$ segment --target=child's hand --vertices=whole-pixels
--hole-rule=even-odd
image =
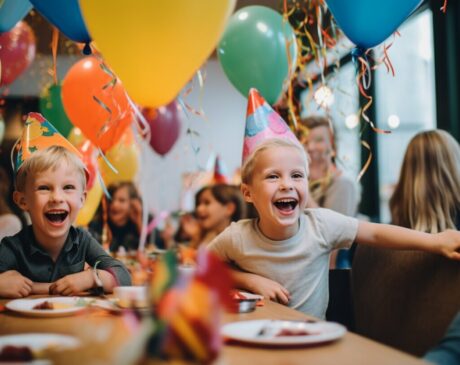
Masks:
[[[288,304],[290,299],[290,295],[289,291],[277,282],[258,275],[253,275],[251,278],[251,291],[255,293],[255,294],[259,294],[273,301],[286,305]]]
[[[455,230],[446,230],[446,231],[436,234],[440,249],[440,253],[447,257],[451,259],[460,260],[460,232]]]
[[[29,279],[23,276],[18,272],[14,270],[10,270],[0,274],[0,297],[9,298],[19,298],[28,296],[31,293],[33,282]]]
[[[73,274],[68,275],[62,278],[51,284],[49,291],[50,294],[65,295],[65,296],[72,295],[76,295],[92,288],[94,283],[94,279],[91,270],[85,270],[85,271]]]

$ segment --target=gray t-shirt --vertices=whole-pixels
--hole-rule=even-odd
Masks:
[[[246,219],[232,224],[210,243],[209,248],[225,261],[234,264],[242,270],[268,278],[279,283],[289,290],[291,297],[289,306],[293,308],[322,319],[325,317],[328,301],[328,286],[329,254],[335,248],[349,248],[357,235],[358,220],[354,218],[345,216],[327,209],[318,208],[305,210],[305,215],[301,215],[299,231],[292,237],[286,240],[278,241],[271,240],[262,234],[258,228],[257,219]]]
[[[345,215],[355,217],[358,211],[358,207],[360,200],[360,189],[356,181],[342,173],[334,178],[331,184],[327,189],[325,199],[321,206],[324,208],[330,209]]]

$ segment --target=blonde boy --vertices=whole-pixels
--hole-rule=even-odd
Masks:
[[[78,156],[67,148],[60,146],[53,146],[35,152],[23,162],[17,173],[14,200],[19,207],[29,213],[32,224],[14,236],[4,238],[0,245],[0,297],[22,297],[32,294],[48,294],[73,295],[89,290],[96,290],[100,293],[111,292],[114,285],[131,285],[130,277],[125,267],[118,261],[110,257],[102,248],[85,230],[71,227],[86,198],[86,185],[85,166]],[[92,270],[84,270],[85,262],[92,266]]]
[[[215,252],[224,260],[234,265],[235,278],[238,286],[320,318],[324,318],[328,300],[328,273],[330,252],[335,249],[351,247],[352,242],[396,249],[417,249],[442,254],[453,259],[460,260],[460,232],[450,230],[436,234],[429,234],[395,226],[363,222],[323,208],[304,210],[308,197],[308,166],[305,152],[300,145],[289,140],[272,138],[260,143],[249,156],[242,167],[242,192],[246,201],[254,204],[259,215],[259,219],[245,220],[234,223],[229,227],[211,243],[210,249]]]

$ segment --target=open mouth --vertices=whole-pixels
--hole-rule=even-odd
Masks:
[[[298,204],[298,202],[296,199],[290,198],[284,198],[286,199],[281,199],[274,202],[274,205],[280,210],[284,212],[288,212],[294,210]]]
[[[50,221],[54,223],[60,223],[64,221],[68,215],[68,212],[63,210],[61,211],[54,211],[45,213],[46,218]]]

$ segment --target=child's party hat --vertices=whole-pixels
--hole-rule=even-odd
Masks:
[[[252,88],[249,92],[245,132],[243,147],[243,151],[242,162],[244,163],[248,157],[255,149],[259,144],[268,139],[276,138],[281,139],[288,139],[301,146],[299,142],[284,120],[277,114],[259,93],[256,89]]]
[[[14,166],[14,172],[17,173],[25,161],[32,156],[34,152],[42,150],[52,146],[62,146],[82,159],[81,153],[64,137],[60,134],[54,126],[39,113],[32,112],[28,114],[22,134],[16,145],[16,156]],[[88,172],[85,168],[85,172],[88,179]]]
[[[214,171],[213,180],[213,184],[224,184],[228,183],[228,179],[225,173],[224,169],[223,164],[219,156],[216,156],[215,160]]]

